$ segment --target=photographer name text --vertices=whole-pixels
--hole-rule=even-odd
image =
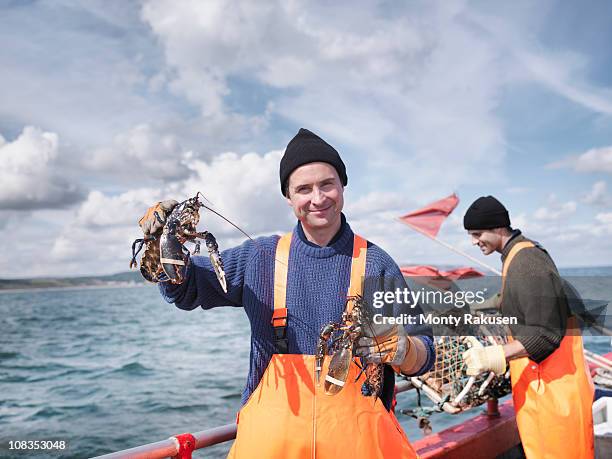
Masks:
[[[517,317],[512,317],[492,316],[481,314],[464,313],[463,315],[437,315],[432,313],[426,314],[422,313],[417,315],[403,314],[396,317],[392,316],[388,317],[381,314],[374,314],[373,321],[375,324],[398,325],[443,325],[457,327],[461,325],[514,325],[518,324]]]

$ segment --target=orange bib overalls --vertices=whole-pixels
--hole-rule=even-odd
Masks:
[[[417,456],[394,415],[386,410],[380,399],[362,396],[361,391],[364,375],[355,381],[360,369],[352,361],[349,375],[343,388],[338,394],[331,396],[324,393],[322,380],[319,386],[315,379],[315,355],[277,354],[273,355],[257,387],[239,413],[237,436],[228,457],[233,458],[333,458],[416,458]],[[287,317],[286,300],[286,288],[290,246],[292,233],[282,236],[276,249],[273,325],[286,326]],[[355,234],[350,279],[349,296],[361,294],[366,260],[367,241]],[[330,358],[326,356],[321,375],[325,375]]]
[[[552,354],[539,364],[526,357],[515,359],[510,361],[513,400],[519,432],[526,456],[530,459],[585,459],[594,457],[594,449],[592,407],[594,389],[584,357],[581,337],[566,333],[559,346]],[[504,263],[503,270],[502,303],[506,276],[512,260],[520,250],[536,247],[532,242],[524,241],[514,245]],[[574,317],[568,320],[567,331],[576,325]]]

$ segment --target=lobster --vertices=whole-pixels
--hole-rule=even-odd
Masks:
[[[200,199],[201,194],[199,191],[195,196],[177,204],[164,222],[158,213],[154,213],[155,217],[163,225],[163,229],[155,234],[134,241],[132,245],[132,259],[130,263],[130,268],[137,267],[136,257],[144,245],[145,250],[141,260],[140,272],[145,279],[153,283],[168,282],[178,285],[184,281],[186,268],[190,253],[183,245],[188,241],[195,242],[194,255],[199,254],[201,243],[200,239],[205,241],[210,260],[223,291],[227,293],[227,284],[222,260],[219,254],[217,241],[211,232],[198,232],[196,228],[200,218],[199,213],[200,206],[208,209],[228,222],[245,234],[240,228],[217,212],[202,203]]]
[[[334,395],[340,392],[344,386],[348,376],[355,343],[364,336],[366,327],[371,327],[371,318],[365,302],[361,295],[347,298],[347,304],[352,301],[352,308],[346,308],[340,323],[327,323],[321,328],[315,361],[316,382],[320,385],[320,379],[324,358],[329,352],[332,356],[324,382],[324,390],[327,395]],[[358,364],[361,369],[355,381],[365,372],[366,377],[362,387],[362,394],[366,396],[373,396],[377,398],[380,394],[383,380],[383,364],[369,363],[363,366]]]

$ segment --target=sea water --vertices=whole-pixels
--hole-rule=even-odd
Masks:
[[[234,422],[249,366],[249,323],[241,308],[226,307],[209,310],[182,311],[164,302],[155,286],[141,287],[8,292],[0,294],[0,431],[1,457],[59,457],[86,458],[165,439],[174,434],[198,431]],[[62,452],[6,451],[9,440],[65,440],[69,446]],[[436,414],[430,419],[435,432],[481,412],[478,408],[458,416]],[[596,353],[610,352],[610,337],[585,337],[585,346]],[[398,414],[398,418],[412,441],[423,437],[414,419]],[[230,442],[193,453],[195,457],[224,457],[230,446]],[[398,410],[416,407],[416,396],[413,391],[398,395]],[[612,290],[598,294],[612,298]]]

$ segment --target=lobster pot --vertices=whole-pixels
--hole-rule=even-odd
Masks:
[[[475,346],[487,346],[506,343],[508,334],[504,326],[489,325],[479,327],[479,336],[435,336],[436,361],[432,370],[418,378],[423,387],[425,394],[438,404],[446,411],[455,414],[480,405],[492,398],[501,398],[511,392],[511,386],[509,372],[501,376],[497,376],[489,372],[474,376],[468,376],[462,356],[465,351]]]

